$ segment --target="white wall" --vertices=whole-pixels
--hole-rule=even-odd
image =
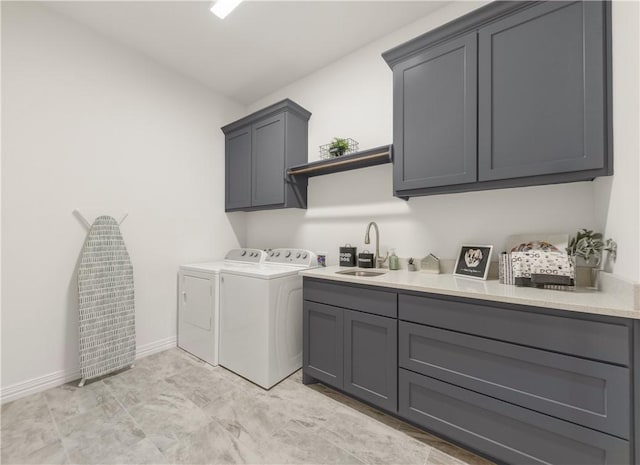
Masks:
[[[338,247],[347,242],[362,248],[366,224],[371,220],[377,221],[381,231],[383,251],[394,246],[401,257],[422,257],[431,252],[443,258],[455,258],[459,245],[466,242],[495,245],[497,251],[502,251],[507,235],[532,232],[573,232],[581,227],[601,227],[605,223],[595,215],[593,183],[589,182],[411,198],[408,202],[392,197],[392,176],[390,164],[310,179],[309,206],[307,211],[292,210],[251,213],[247,215],[247,240],[249,246],[260,247],[293,246],[329,251],[328,263],[337,263]],[[359,141],[361,149],[392,143],[392,73],[380,55],[384,51],[483,5],[479,2],[458,2],[447,6],[420,20],[359,50],[343,59],[252,104],[254,110],[285,97],[291,98],[311,111],[309,143],[309,159],[318,159],[318,146],[328,142],[335,136],[351,137]],[[630,239],[619,237],[621,251],[631,247]],[[638,279],[626,269],[622,271],[633,279]],[[633,63],[637,58],[626,57]]]
[[[77,207],[91,220],[103,213],[119,218],[127,211],[129,216],[121,228],[134,266],[138,347],[147,347],[176,337],[176,276],[179,263],[221,258],[227,250],[244,242],[244,216],[224,214],[224,140],[219,127],[245,114],[245,108],[221,97],[142,56],[128,50],[43,7],[25,2],[14,4],[3,2],[2,23],[2,310],[2,394],[24,381],[55,379],[78,370],[76,265],[87,232],[71,212]]]
[[[595,181],[595,192],[598,218],[605,227],[606,237],[615,237],[619,246],[619,256],[614,269],[615,273],[634,281],[640,281],[640,104],[640,58],[640,3],[633,1],[614,1],[612,9],[613,33],[613,52],[612,56],[613,74],[614,169],[615,173],[614,177],[602,178]]]

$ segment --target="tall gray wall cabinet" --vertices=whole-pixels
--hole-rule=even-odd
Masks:
[[[307,179],[291,179],[286,173],[289,167],[308,162],[308,123],[311,113],[291,100],[286,99],[221,128],[225,135],[225,211],[246,211],[283,208],[306,208],[307,200]]]
[[[383,57],[393,70],[394,126],[394,195],[405,198],[420,195],[589,180],[613,173],[612,156],[610,93],[611,79],[610,3],[597,1],[571,2],[503,2],[497,1],[384,53]]]

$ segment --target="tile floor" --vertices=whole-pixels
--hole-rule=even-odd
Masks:
[[[1,464],[95,464],[218,464],[237,463],[260,464],[346,464],[490,465],[487,461],[319,384],[303,386],[300,371],[269,391],[265,391],[221,367],[211,367],[177,348],[140,359],[134,368],[93,382],[80,389],[72,383],[20,399],[2,406],[1,431]]]

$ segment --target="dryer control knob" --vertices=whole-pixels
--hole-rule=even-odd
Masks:
[[[301,255],[300,253],[297,253],[296,256],[297,259],[299,259]]]
[[[241,254],[241,256],[245,256],[247,253],[246,249],[245,251],[244,249]]]
[[[272,250],[269,254],[269,256],[273,256],[274,254],[274,253]]]
[[[305,253],[302,258],[305,259],[306,259],[308,255]]]
[[[285,258],[287,258],[291,256],[291,251],[287,251],[286,256],[285,254]]]
[[[279,257],[280,256],[280,252],[277,252],[276,255],[276,257]]]

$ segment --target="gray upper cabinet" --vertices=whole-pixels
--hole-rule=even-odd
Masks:
[[[242,208],[251,204],[251,181],[252,165],[251,148],[251,127],[245,127],[229,133],[225,137],[225,178],[227,181],[225,185],[225,205],[226,209]],[[228,181],[233,178],[233,182]]]
[[[225,211],[245,211],[284,208],[306,208],[307,192],[307,179],[291,179],[286,173],[289,167],[308,162],[308,121],[311,114],[301,106],[290,100],[286,99],[223,127],[226,142],[225,153]]]
[[[479,177],[481,181],[597,169],[605,168],[607,149],[605,135],[604,11],[601,2],[555,2],[543,3],[479,29]]]
[[[394,70],[394,147],[398,156],[394,165],[394,190],[403,190],[475,182],[477,167],[476,127],[477,87],[477,33],[473,33],[430,49],[399,64]]]
[[[399,197],[590,180],[613,173],[611,129],[611,82],[610,3],[598,1],[570,2],[494,2],[382,54],[393,71],[394,113],[394,194]]]
[[[255,124],[252,128],[252,142],[254,147],[252,161],[252,206],[260,206],[284,203],[283,167],[285,166],[285,114],[282,113]]]

